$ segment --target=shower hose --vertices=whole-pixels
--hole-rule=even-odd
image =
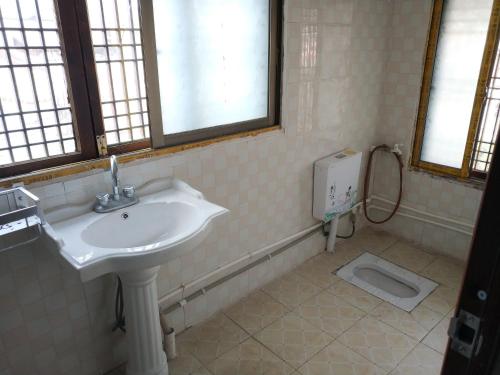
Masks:
[[[386,222],[390,220],[396,213],[400,205],[402,197],[403,173],[403,162],[400,154],[392,150],[389,146],[383,144],[375,147],[369,154],[366,172],[364,180],[363,207],[364,214],[367,220],[372,223],[377,224],[381,224]],[[372,166],[373,156],[377,151],[383,151],[388,152],[393,154],[397,160],[399,167],[399,192],[397,201],[392,211],[386,219],[380,220],[375,220],[369,217],[367,207],[367,195],[369,191],[370,186],[371,170]]]

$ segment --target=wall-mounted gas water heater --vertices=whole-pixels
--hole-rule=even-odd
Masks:
[[[358,204],[358,184],[362,157],[362,153],[348,149],[342,151],[318,160],[314,164],[314,185],[313,216],[324,223],[330,223],[329,237],[327,243],[327,251],[333,252],[336,238],[350,238],[337,236],[337,229],[339,218],[342,214],[352,210],[353,206]],[[371,147],[368,157],[366,172],[364,176],[363,196],[361,198],[365,217],[371,224],[382,224],[387,222],[397,213],[402,199],[403,189],[403,170],[404,166],[402,158],[401,144],[395,144],[392,148],[384,144]],[[399,189],[397,202],[387,218],[378,220],[371,218],[368,214],[368,196],[370,189],[371,170],[374,154],[378,151],[386,152],[393,155],[398,163],[399,177]],[[355,229],[353,220],[353,235]]]
[[[362,157],[362,153],[350,149],[346,149],[342,151],[318,160],[314,164],[314,184],[313,217],[326,223],[330,222],[330,228],[327,246],[327,251],[333,251],[337,230],[338,222],[340,215],[350,210],[357,203],[358,195],[358,184]]]

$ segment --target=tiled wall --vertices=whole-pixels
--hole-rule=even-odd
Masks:
[[[407,165],[413,137],[419,98],[427,34],[430,20],[432,4],[432,0],[396,0],[394,4],[390,28],[389,48],[377,135],[377,142],[390,144],[399,143],[404,144],[404,160]],[[436,215],[473,225],[479,208],[482,191],[469,186],[441,178],[432,177],[425,173],[405,170],[403,204]],[[383,227],[395,234],[417,243],[428,249],[440,252],[464,260],[468,253],[471,236],[415,220],[397,216]],[[394,201],[397,197],[398,171],[394,158],[381,154],[377,159],[373,193]],[[378,213],[383,216],[387,213]]]
[[[312,181],[312,162],[318,158],[348,146],[364,151],[374,142],[387,48],[386,42],[391,13],[392,2],[385,0],[287,0],[286,4],[285,57],[282,131],[256,137],[227,142],[158,159],[122,167],[122,183],[141,184],[157,177],[174,175],[205,193],[207,198],[231,210],[231,215],[217,223],[213,232],[201,247],[162,267],[158,282],[160,296],[246,254],[307,228],[315,223],[311,215]],[[34,247],[0,254],[0,374],[99,374],[123,361],[125,354],[122,333],[110,333],[113,317],[114,279],[110,275],[82,285],[76,273],[62,263],[41,244]],[[323,248],[324,240],[319,234],[304,243],[213,291],[214,296],[188,308],[190,313],[180,317],[180,309],[170,317],[177,321],[185,319],[188,324],[242,296],[261,282],[284,272]],[[88,208],[96,192],[108,188],[110,183],[107,174],[98,173],[93,175],[47,185],[29,186],[43,199],[46,209],[68,204],[82,204],[83,209]]]

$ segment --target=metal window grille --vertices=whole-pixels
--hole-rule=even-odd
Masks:
[[[492,158],[499,127],[500,109],[500,68],[499,64],[500,56],[500,49],[497,47],[493,69],[486,88],[486,96],[484,101],[482,113],[475,142],[474,149],[472,157],[471,170],[474,173],[484,174],[488,172]]]
[[[74,130],[72,114],[68,96],[68,89],[56,15],[53,0],[0,0],[0,165],[5,165],[73,153],[78,149]]]
[[[105,133],[108,145],[117,145],[149,138],[149,121],[144,72],[139,7],[138,0],[87,0],[87,4],[90,22],[101,100]]]

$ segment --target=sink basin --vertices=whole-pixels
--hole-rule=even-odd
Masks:
[[[121,248],[133,252],[137,247],[139,252],[144,247],[154,244],[159,244],[164,241],[172,241],[173,237],[182,238],[196,230],[194,218],[198,215],[197,209],[194,205],[184,202],[163,202],[159,203],[145,203],[130,207],[122,212],[114,212],[94,222],[84,229],[81,236],[84,242],[92,246],[104,248]]]
[[[212,219],[227,212],[227,210],[204,199],[202,194],[183,182],[172,178],[167,188],[157,193],[141,196],[138,204],[105,214],[101,213],[89,212],[73,218],[51,224],[53,231],[52,235],[57,238],[60,253],[72,266],[78,270],[83,281],[87,281],[110,272],[120,272],[146,268],[160,265],[199,245],[210,231]]]

